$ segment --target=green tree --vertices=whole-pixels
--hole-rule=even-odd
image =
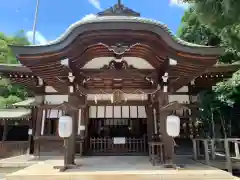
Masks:
[[[17,64],[18,62],[16,58],[8,46],[8,45],[12,44],[17,45],[28,45],[30,44],[25,36],[24,31],[19,31],[13,36],[8,36],[3,33],[0,33],[0,63],[7,64]],[[26,89],[22,88],[20,85],[11,84],[11,83],[8,79],[2,78],[4,79],[0,79],[0,108],[5,108],[12,104],[20,101],[26,98],[28,94],[27,93]]]
[[[230,128],[232,124],[237,124],[234,122],[232,122],[232,115],[234,112],[234,107],[236,107],[239,102],[240,86],[239,87],[240,73],[236,72],[233,77],[228,80],[218,83],[216,89],[213,91],[204,92],[200,93],[200,97],[201,117],[205,124],[206,132],[213,132],[207,135],[212,136],[220,136],[217,132],[222,132],[221,136],[229,136],[233,133],[230,131],[234,128]],[[218,63],[232,63],[240,60],[240,55],[237,50],[232,44],[225,40],[222,36],[221,29],[213,28],[211,23],[205,23],[201,18],[206,15],[204,11],[201,16],[198,8],[199,8],[197,3],[193,3],[191,7],[187,10],[182,18],[182,22],[180,26],[178,32],[178,36],[182,39],[194,43],[203,45],[218,46],[225,46],[225,55],[220,58]],[[200,4],[206,0],[201,0]]]
[[[216,34],[209,28],[207,24],[203,24],[199,19],[195,9],[193,8],[195,7],[190,7],[185,13],[182,19],[180,27],[179,27],[177,35],[182,39],[188,42],[189,42],[202,45],[213,46],[219,46],[224,45],[224,44],[221,37],[217,34]],[[219,59],[219,63],[231,63],[237,61],[239,61],[240,57],[240,53],[228,46],[225,49],[225,55],[223,56]]]
[[[221,45],[225,47],[225,55],[218,60],[223,63],[232,63],[240,60],[240,35],[239,31],[240,19],[240,13],[239,9],[240,5],[240,1],[232,0],[184,0],[185,2],[192,3],[190,7],[185,13],[182,19],[182,23],[179,29],[178,34],[184,40],[199,44],[206,45]],[[232,106],[236,103],[240,103],[239,100],[239,96],[240,92],[239,85],[237,82],[240,78],[240,73],[236,72],[231,79],[222,82],[217,84],[216,92],[220,101],[229,105]]]
[[[229,137],[231,136],[232,132],[230,126],[231,128],[232,120],[231,122],[233,109],[227,104],[222,103],[219,99],[217,95],[214,91],[204,91],[199,94],[200,103],[199,106],[201,111],[200,116],[201,121],[204,122],[205,126],[205,136],[214,138]]]
[[[240,104],[240,70],[233,74],[232,78],[229,79],[222,82],[218,83],[215,89],[215,91],[219,100],[224,103],[230,106],[234,106],[234,104]]]
[[[239,9],[240,5],[240,1],[236,0],[182,0],[185,2],[190,3],[192,8],[194,8],[199,20],[204,24],[208,26],[211,30],[221,38],[223,43],[228,46],[229,46],[239,52],[240,52],[240,13]]]
[[[24,31],[22,30],[18,32],[13,36],[8,36],[3,33],[0,32],[0,63],[11,64],[17,64],[18,62],[16,58],[9,47],[7,46],[10,45],[28,45],[30,44],[24,34]]]

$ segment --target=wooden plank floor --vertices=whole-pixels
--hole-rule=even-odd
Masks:
[[[240,179],[233,176],[230,173],[193,161],[189,158],[176,158],[175,162],[178,164],[184,165],[184,168],[176,170],[172,169],[167,169],[162,166],[152,166],[149,162],[148,157],[141,156],[137,157],[131,156],[132,157],[122,156],[121,157],[113,156],[111,157],[89,157],[78,159],[77,158],[76,163],[81,166],[75,169],[69,170],[65,172],[60,172],[52,167],[54,166],[58,166],[63,164],[63,160],[59,159],[49,160],[43,161],[19,171],[13,173],[6,176],[6,180],[50,180],[52,179],[57,180],[69,180],[67,179],[76,180],[134,180],[162,180],[160,179],[169,180],[180,180],[178,179],[187,180],[222,180],[227,180]]]

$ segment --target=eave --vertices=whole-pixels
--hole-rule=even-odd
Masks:
[[[96,31],[110,31],[121,30],[126,31],[130,30],[137,31],[147,31],[155,34],[161,37],[164,42],[177,51],[180,52],[192,54],[196,54],[200,56],[221,56],[224,52],[223,48],[218,47],[206,46],[202,46],[194,44],[189,43],[182,40],[173,35],[169,29],[164,25],[160,24],[159,22],[139,17],[119,16],[105,16],[101,17],[98,17],[86,20],[79,21],[71,26],[69,28],[61,37],[56,40],[44,45],[30,46],[20,46],[12,45],[10,46],[13,51],[18,57],[23,56],[35,55],[39,56],[42,54],[51,54],[53,55],[61,51],[74,41],[77,37],[87,32]]]

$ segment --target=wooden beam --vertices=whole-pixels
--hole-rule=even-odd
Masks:
[[[144,106],[149,105],[150,102],[145,100],[144,101],[136,100],[131,100],[124,102],[124,101],[120,103],[111,103],[111,101],[104,100],[100,101],[102,100],[97,101],[97,105],[95,101],[89,101],[88,99],[87,104],[90,106],[104,106],[108,105],[113,106],[120,106],[118,105],[123,106]]]
[[[160,108],[160,112],[167,112],[171,113],[173,111],[183,109],[188,109],[188,106],[183,104],[181,104],[176,101],[169,103],[161,107]]]
[[[68,95],[70,94],[75,95],[79,95],[79,93],[71,93],[65,92],[67,93],[55,92],[40,92],[42,93],[38,93],[38,95]],[[169,95],[197,95],[197,93],[185,92],[169,92]],[[89,91],[88,89],[88,94],[102,94],[102,91],[98,89],[99,90],[95,89],[90,89]],[[157,89],[140,89],[146,93],[150,93],[155,91]],[[106,92],[112,93],[113,91],[113,89],[107,89]],[[126,91],[133,92],[135,90],[131,89],[127,89]],[[125,93],[125,90],[123,90],[124,91]],[[38,104],[34,105],[35,106]],[[105,93],[105,90],[104,91]]]
[[[153,89],[148,88],[150,89],[134,88],[122,88],[124,89],[120,89],[122,91],[127,94],[149,94],[157,92],[157,89],[155,89],[151,88]],[[105,94],[107,93],[112,94],[114,92],[118,91],[119,89],[114,89],[106,88],[108,89],[104,88],[106,89],[88,89],[88,94]]]
[[[42,108],[47,109],[54,109],[69,110],[76,110],[81,108],[85,108],[87,106],[82,104],[77,104],[76,106],[72,106],[69,102],[65,102],[61,104],[46,104],[38,105]],[[75,96],[73,95],[75,94],[71,95],[69,96]],[[76,95],[75,97],[77,97]]]
[[[111,77],[112,79],[117,78],[123,78],[121,79],[128,78],[145,78],[149,76],[150,75],[152,75],[154,70],[148,71],[144,71],[136,69],[117,70],[113,69],[101,69],[99,70],[93,70],[87,71],[81,70],[80,74],[82,74],[88,77],[93,78],[107,78]]]

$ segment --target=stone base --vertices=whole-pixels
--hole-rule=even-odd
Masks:
[[[164,166],[152,166],[149,162],[147,157],[85,157],[87,158],[82,158],[76,161],[76,165],[82,165],[72,169],[68,169],[64,172],[60,172],[59,169],[55,169],[54,167],[63,165],[63,160],[49,160],[41,162],[26,168],[13,173],[6,176],[6,180],[53,180],[98,180],[180,180],[221,180],[230,180],[237,179],[229,173],[211,167],[196,163],[192,161],[187,164],[184,168],[180,169],[164,168]],[[187,162],[186,160],[183,161]]]

